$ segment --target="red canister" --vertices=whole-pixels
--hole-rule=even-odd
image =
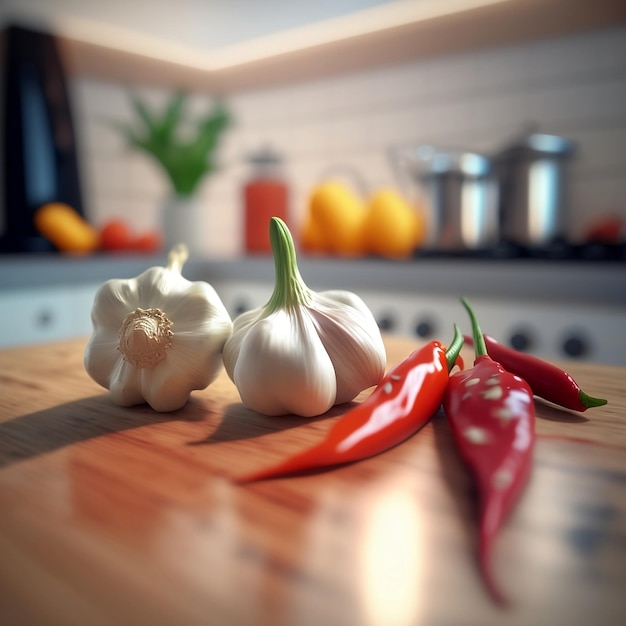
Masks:
[[[264,149],[250,157],[249,161],[253,167],[253,173],[250,179],[244,186],[243,193],[245,216],[245,252],[251,254],[267,254],[271,252],[269,236],[269,225],[271,217],[279,217],[289,225],[288,211],[289,193],[281,171],[282,160],[279,155],[268,149]]]

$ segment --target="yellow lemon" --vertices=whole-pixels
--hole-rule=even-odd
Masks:
[[[424,240],[426,228],[424,212],[417,207],[412,207],[401,194],[391,188],[383,188],[376,191],[370,199],[364,221],[363,230],[363,235],[368,252],[384,257],[395,258],[408,258],[414,251]]]
[[[324,253],[328,252],[322,232],[317,223],[309,213],[305,220],[301,231],[300,244],[303,250],[310,253]]]
[[[316,245],[329,252],[344,256],[359,256],[365,253],[362,234],[362,228],[365,215],[365,206],[361,199],[347,186],[340,181],[331,180],[315,188],[311,194],[309,207],[311,224],[307,227],[312,231],[308,234],[315,239]]]

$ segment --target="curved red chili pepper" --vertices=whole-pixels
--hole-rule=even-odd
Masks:
[[[535,438],[535,415],[533,394],[528,384],[520,377],[507,371],[489,356],[476,319],[467,302],[463,300],[472,321],[476,357],[473,367],[452,375],[443,399],[443,406],[461,456],[473,472],[478,489],[480,505],[479,544],[479,561],[482,575],[493,598],[500,603],[505,602],[494,581],[489,564],[491,547],[501,525],[519,497],[528,477],[532,462],[532,454]]]
[[[272,467],[260,470],[239,478],[237,482],[248,482],[361,460],[383,452],[405,440],[420,429],[436,412],[440,406],[449,377],[449,372],[455,364],[464,341],[459,330],[455,325],[455,336],[447,352],[439,341],[432,341],[414,352],[388,372],[367,399],[343,415],[320,443]]]
[[[495,360],[500,363],[510,372],[523,378],[530,386],[535,395],[565,408],[583,412],[589,408],[606,405],[608,400],[591,396],[585,393],[571,375],[556,366],[528,353],[522,353],[507,347],[488,335],[483,335],[487,348],[488,354]],[[465,336],[465,340],[472,346],[472,338]]]

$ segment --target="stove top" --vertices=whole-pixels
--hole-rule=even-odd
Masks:
[[[626,241],[618,243],[590,242],[579,244],[570,243],[563,241],[556,241],[543,247],[529,247],[507,242],[503,242],[493,247],[482,249],[458,251],[443,251],[419,249],[414,252],[415,258],[468,258],[491,259],[528,259],[570,261],[603,261],[626,262]]]

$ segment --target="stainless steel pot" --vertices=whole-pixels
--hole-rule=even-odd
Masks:
[[[498,197],[498,187],[490,159],[480,153],[456,149],[443,149],[427,143],[413,147],[400,147],[392,150],[392,159],[400,180],[411,185],[414,199],[424,207],[427,217],[427,235],[423,247],[428,250],[448,252],[458,252],[490,248],[499,242]]]
[[[526,136],[502,150],[494,159],[500,183],[500,208],[501,236],[506,241],[530,247],[541,247],[566,238],[568,199],[567,194],[568,172],[568,163],[574,152],[574,145],[565,138],[554,135],[535,133]]]

